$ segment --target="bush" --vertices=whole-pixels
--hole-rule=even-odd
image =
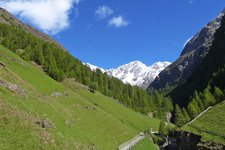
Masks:
[[[96,91],[98,86],[96,82],[94,82],[90,84],[89,89],[92,93],[96,93],[94,92]]]

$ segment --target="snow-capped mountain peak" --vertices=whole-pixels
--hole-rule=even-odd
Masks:
[[[82,63],[87,66],[93,71],[97,70],[95,69],[100,69],[103,73],[106,72],[105,69],[99,67],[91,64],[89,63]]]
[[[138,86],[143,88],[146,89],[159,73],[171,63],[167,62],[157,62],[150,66],[148,66],[139,61],[134,61],[129,63],[118,67],[119,68],[113,69],[105,70],[96,66],[92,65],[88,63],[86,65],[92,69],[93,71],[97,69],[97,68],[101,70],[103,72],[107,72],[108,75],[111,76],[115,77],[119,79],[125,83],[128,83],[134,86]]]

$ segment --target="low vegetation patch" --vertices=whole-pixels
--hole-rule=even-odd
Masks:
[[[225,116],[224,118],[225,110],[225,101],[223,101],[223,102],[215,106],[192,123],[192,124],[182,127],[183,130],[191,131],[192,132],[201,135],[203,141],[214,141],[225,144],[225,122]]]

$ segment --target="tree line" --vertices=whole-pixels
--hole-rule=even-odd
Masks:
[[[22,58],[27,61],[33,61],[40,65],[47,74],[54,79],[60,82],[66,78],[75,78],[77,82],[79,82],[85,85],[96,89],[105,95],[113,98],[117,100],[121,103],[139,112],[146,114],[149,112],[154,112],[155,117],[163,117],[165,112],[169,112],[173,111],[172,100],[168,97],[164,97],[162,94],[155,92],[151,95],[146,92],[140,88],[129,84],[125,84],[121,81],[113,77],[110,77],[105,73],[98,69],[95,71],[91,71],[91,69],[83,64],[83,63],[74,57],[68,52],[63,50],[58,46],[44,41],[36,37],[35,36],[19,27],[17,27],[5,24],[0,24],[0,44],[12,51],[18,55]]]
[[[221,26],[216,32],[214,36],[214,40],[210,48],[209,52],[192,74],[187,80],[186,82],[178,86],[172,91],[170,95],[171,95],[173,99],[178,101],[180,106],[185,108],[180,109],[178,105],[176,105],[174,113],[175,115],[175,123],[179,126],[183,125],[191,119],[197,116],[201,112],[206,109],[210,106],[213,106],[219,103],[225,99],[225,59],[225,15],[221,22]]]
[[[202,92],[199,92],[195,91],[193,96],[192,96],[191,100],[188,105],[186,109],[183,106],[182,110],[177,103],[174,110],[174,118],[175,118],[174,122],[177,126],[181,126],[187,123],[196,117],[202,112],[208,108],[208,107],[213,106],[223,101],[225,97],[224,93],[221,89],[217,87],[211,88],[211,86],[209,84],[206,89]]]

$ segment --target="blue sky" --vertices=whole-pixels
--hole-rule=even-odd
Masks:
[[[66,0],[63,2],[59,0],[50,0],[56,3],[55,7],[49,10],[46,4],[47,0],[32,0],[26,3],[19,0],[6,1],[2,0],[0,5],[8,10],[24,21],[37,27],[52,36],[61,43],[77,58],[85,62],[88,62],[103,68],[113,68],[131,61],[139,60],[148,65],[158,61],[168,61],[173,62],[178,57],[182,50],[185,41],[195,34],[205,25],[219,14],[225,7],[225,0],[138,0]],[[40,7],[39,11],[29,10],[34,5],[36,9],[37,3]],[[48,10],[44,10],[40,1],[41,1]],[[48,3],[50,8],[53,6],[53,3]],[[40,15],[40,9],[43,9]],[[45,24],[41,21],[44,20]]]

